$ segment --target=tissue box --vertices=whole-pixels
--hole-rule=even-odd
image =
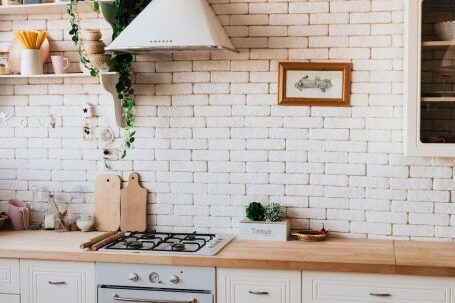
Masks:
[[[284,220],[275,222],[261,221],[252,221],[247,219],[243,219],[239,224],[239,239],[250,240],[258,240],[281,241],[287,241],[289,236],[290,230],[290,224],[289,220]]]

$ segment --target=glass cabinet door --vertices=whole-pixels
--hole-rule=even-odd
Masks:
[[[417,134],[421,144],[455,144],[455,0],[423,0],[421,8],[421,47],[420,58],[421,62],[420,87],[420,128],[420,134]]]

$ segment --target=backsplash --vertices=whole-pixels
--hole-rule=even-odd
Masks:
[[[72,191],[79,185],[86,194],[70,208],[77,213],[92,209],[94,178],[101,173],[120,174],[125,181],[132,170],[138,171],[149,194],[148,216],[150,227],[162,230],[191,230],[236,233],[238,221],[243,217],[245,204],[250,201],[277,202],[284,205],[293,229],[325,227],[344,236],[381,238],[454,240],[455,236],[454,159],[406,158],[403,154],[403,0],[303,1],[210,0],[216,13],[240,53],[208,52],[144,55],[138,56],[134,65],[137,100],[137,139],[126,160],[106,161],[111,170],[105,170],[102,151],[105,146],[99,136],[104,129],[113,125],[113,109],[98,80],[93,78],[17,79],[0,80],[0,111],[12,116],[6,125],[0,125],[0,200],[18,198],[30,202],[38,200],[33,190],[45,185],[58,193]],[[282,61],[306,61],[353,62],[352,104],[351,108],[277,106],[277,62]],[[12,37],[11,29],[49,29],[52,51],[69,57],[73,62],[71,70],[78,70],[77,54],[67,32],[69,22],[63,14],[22,16],[0,16],[0,48],[5,49]],[[83,28],[102,28],[105,37],[110,37],[109,26],[94,13],[85,13],[81,15]],[[82,107],[87,103],[93,105],[99,118],[83,118]],[[32,204],[35,220],[41,220],[42,203]],[[82,128],[87,123],[93,135],[84,140]],[[55,129],[50,126],[51,116],[56,119]],[[112,146],[121,146],[121,139],[116,139]],[[112,127],[118,136],[121,130]]]

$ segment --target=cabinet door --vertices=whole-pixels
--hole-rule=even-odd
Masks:
[[[453,279],[447,278],[402,276],[396,275],[366,274],[334,273],[313,272],[304,272],[302,276],[303,303],[370,303],[381,303],[385,302],[392,303],[453,303],[454,286],[455,286]]]
[[[19,282],[19,260],[13,259],[0,259],[0,294],[19,294],[20,285]]]
[[[301,278],[301,271],[257,270],[227,269],[217,269],[217,303],[301,303],[301,288],[300,284]]]
[[[21,303],[95,303],[96,294],[94,276],[94,263],[89,263],[36,261],[26,260],[21,262]]]
[[[406,128],[405,136],[406,155],[414,156],[454,157],[455,151],[455,124],[453,118],[453,112],[455,108],[455,66],[454,53],[455,38],[452,34],[451,24],[455,19],[455,0],[405,0],[406,40],[404,67],[405,75],[405,81],[404,85],[406,102],[405,106]]]
[[[4,294],[0,294],[0,303],[20,303],[20,295]]]

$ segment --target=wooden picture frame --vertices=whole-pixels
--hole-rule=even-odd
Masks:
[[[351,82],[351,77],[352,63],[314,63],[292,62],[279,62],[278,101],[278,105],[307,106],[330,106],[345,107],[350,106]],[[326,74],[327,78],[321,78]]]

